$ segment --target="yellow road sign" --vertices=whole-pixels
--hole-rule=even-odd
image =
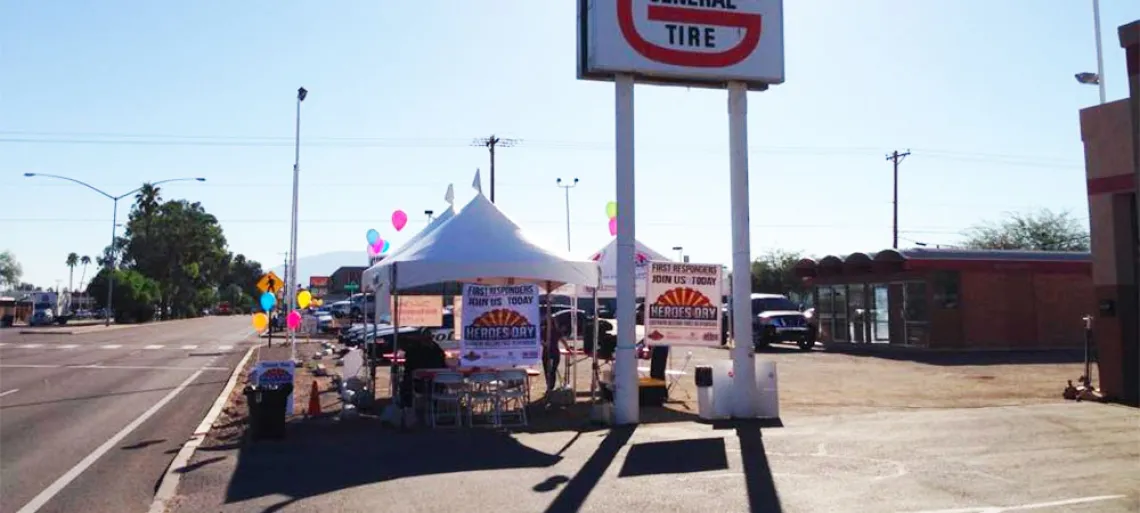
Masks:
[[[284,284],[282,279],[273,272],[271,271],[261,277],[257,283],[257,288],[264,293],[265,292],[269,292],[276,293],[282,289]]]

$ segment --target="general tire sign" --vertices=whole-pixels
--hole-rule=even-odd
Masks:
[[[784,82],[784,63],[782,13],[782,0],[579,0],[579,76],[586,79],[611,80],[615,74],[630,73],[642,81],[668,84],[722,86],[729,81],[743,81],[755,90]]]

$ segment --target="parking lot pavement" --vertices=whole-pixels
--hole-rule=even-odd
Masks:
[[[717,426],[686,422],[582,432],[568,431],[512,435],[484,430],[452,432],[381,432],[367,422],[296,425],[286,441],[211,447],[198,452],[185,473],[174,511],[434,511],[558,512],[569,511],[942,512],[975,513],[1030,510],[1044,512],[1135,512],[1140,506],[1140,446],[1135,442],[1139,411],[1110,405],[1060,403],[1028,406],[907,411],[827,416],[786,416],[783,427]]]

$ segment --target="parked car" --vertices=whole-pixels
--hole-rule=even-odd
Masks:
[[[50,325],[55,322],[55,317],[50,309],[36,309],[29,320],[29,326],[41,326]]]
[[[753,342],[756,350],[776,342],[791,342],[797,344],[801,350],[809,350],[815,345],[816,335],[799,306],[783,295],[773,294],[753,293],[751,297],[753,316]]]
[[[329,310],[335,318],[340,318],[347,317],[352,315],[352,309],[353,305],[352,301],[346,300],[334,302],[329,306]]]

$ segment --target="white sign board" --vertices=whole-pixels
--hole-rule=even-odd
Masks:
[[[427,327],[438,327],[442,325],[443,305],[441,296],[398,296],[399,306],[397,311],[394,299],[390,306],[393,312],[398,314],[398,326]]]
[[[649,344],[719,346],[721,340],[722,304],[722,266],[718,264],[697,264],[653,261],[649,264],[644,311],[645,337]]]
[[[723,87],[727,81],[741,81],[756,89],[764,89],[769,84],[783,83],[785,76],[783,35],[782,0],[579,0],[579,78],[611,81],[615,74],[630,74],[645,82]]]
[[[462,324],[462,338],[460,346],[460,365],[467,367],[486,367],[497,368],[534,365],[541,362],[541,335],[539,317],[539,286],[532,284],[501,286],[488,286],[465,284],[463,289]]]
[[[257,363],[252,372],[249,381],[259,386],[280,386],[286,384],[294,384],[294,373],[295,369],[293,361],[262,361]],[[292,415],[294,411],[293,396],[292,392],[287,399],[286,406],[286,415]]]

